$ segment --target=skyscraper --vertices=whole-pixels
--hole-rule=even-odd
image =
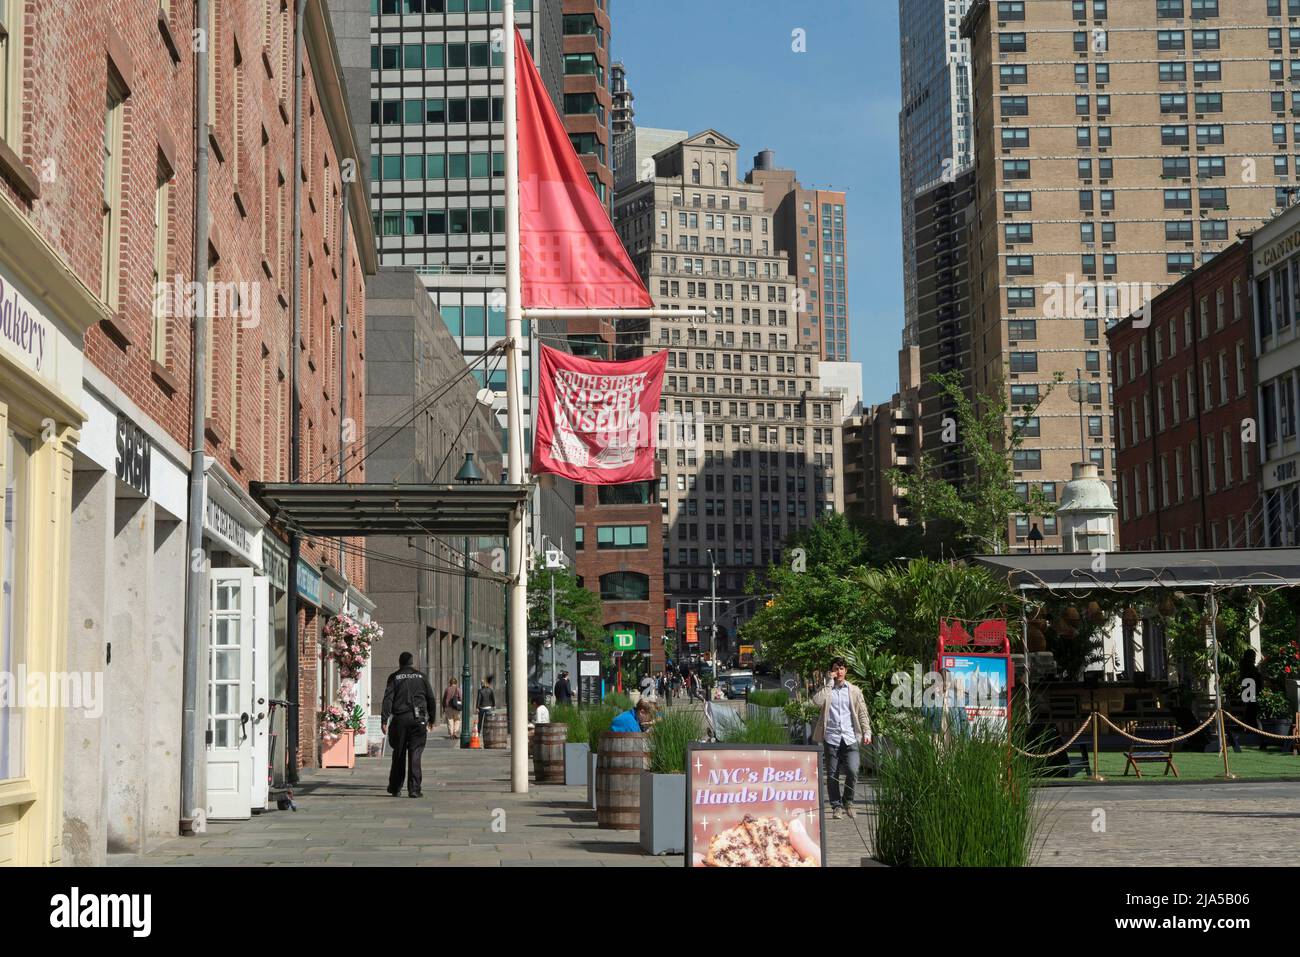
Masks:
[[[762,150],[755,156],[753,169],[745,179],[764,188],[763,205],[773,211],[772,225],[775,247],[787,256],[789,273],[794,277],[801,292],[796,309],[800,340],[818,344],[823,360],[848,361],[848,323],[846,229],[846,194],[841,191],[802,187],[793,170],[776,168],[772,150]]]
[[[1037,482],[1053,492],[1067,481],[1080,455],[1079,428],[1085,422],[1085,457],[1114,488],[1115,470],[1109,357],[1102,323],[1129,315],[1155,294],[1225,248],[1240,230],[1250,230],[1287,202],[1287,191],[1296,180],[1298,99],[1289,86],[1284,58],[1300,48],[1300,30],[1282,26],[1280,0],[1230,4],[1214,0],[1157,0],[1153,3],[1107,3],[1103,0],[974,0],[962,24],[962,35],[970,40],[975,113],[976,220],[971,242],[972,387],[978,394],[1002,384],[1015,407],[1039,399],[1058,375],[1065,379],[1025,426],[1025,443],[1015,455],[1015,472],[1024,489]],[[1011,529],[1013,546],[1031,524],[1018,519]],[[1060,544],[1050,533],[1043,547]]]
[[[670,607],[685,609],[702,600],[707,613],[712,554],[718,567],[719,637],[724,654],[735,628],[753,614],[755,602],[744,594],[746,575],[778,560],[786,537],[823,513],[843,510],[841,421],[843,389],[826,390],[819,378],[820,346],[802,340],[793,312],[797,284],[774,241],[773,210],[764,206],[762,188],[736,176],[738,144],[709,128],[655,154],[655,178],[637,183],[616,196],[616,224],[659,309],[705,309],[707,319],[652,319],[619,331],[629,352],[667,348],[669,355],[661,405],[659,502],[662,508],[665,591]]]
[[[945,178],[951,180],[957,170],[972,162],[969,57],[969,42],[959,35],[960,22],[971,0],[899,0],[900,56],[902,107],[899,117],[899,146],[902,209],[905,310],[903,346],[916,345],[918,308],[915,281],[916,268],[914,202],[916,191]]]
[[[612,202],[614,187],[609,121],[611,101],[609,71],[610,23],[607,0],[562,0],[564,61],[563,96],[563,111],[566,129],[593,186],[603,203],[607,206]]]

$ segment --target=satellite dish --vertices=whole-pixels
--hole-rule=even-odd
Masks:
[[[495,400],[496,393],[491,389],[486,387],[479,390],[476,395],[476,398],[479,403],[486,406],[492,406]]]

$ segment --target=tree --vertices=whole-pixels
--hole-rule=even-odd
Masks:
[[[548,631],[550,626],[551,575],[554,574],[556,634],[552,638],[567,646],[579,650],[591,650],[601,652],[603,661],[610,654],[601,619],[601,606],[599,598],[580,584],[575,573],[565,568],[549,570],[538,567],[530,573],[528,585],[528,622],[530,635],[529,648],[535,666],[541,650],[541,641],[530,638],[532,634]]]
[[[1050,514],[1054,507],[1035,486],[1023,500],[1015,490],[1014,453],[1023,445],[1025,422],[1036,413],[1063,377],[1059,372],[1036,402],[1022,406],[1008,431],[1007,420],[1011,408],[1003,383],[998,380],[993,395],[980,395],[974,402],[967,396],[958,373],[938,373],[930,376],[942,396],[952,403],[956,416],[946,427],[955,429],[955,438],[973,462],[974,474],[967,477],[960,488],[939,476],[933,455],[921,455],[914,472],[893,468],[887,474],[892,487],[905,494],[915,515],[924,524],[938,519],[953,523],[970,549],[1001,553],[1006,547],[1010,515],[1025,512],[1040,516]]]

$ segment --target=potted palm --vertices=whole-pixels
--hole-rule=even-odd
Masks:
[[[640,772],[640,845],[647,853],[655,855],[685,852],[686,763],[689,743],[705,739],[705,729],[700,711],[679,709],[661,715],[652,726],[650,734],[650,769]]]

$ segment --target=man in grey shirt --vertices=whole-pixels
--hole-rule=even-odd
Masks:
[[[834,819],[839,819],[842,810],[851,817],[855,815],[853,801],[856,779],[860,766],[859,744],[870,745],[872,738],[869,715],[862,692],[846,680],[847,664],[844,658],[838,656],[832,660],[827,684],[813,697],[813,702],[821,707],[821,713],[813,735],[814,741],[823,745],[828,797]],[[841,795],[838,775],[844,773],[844,787]]]

